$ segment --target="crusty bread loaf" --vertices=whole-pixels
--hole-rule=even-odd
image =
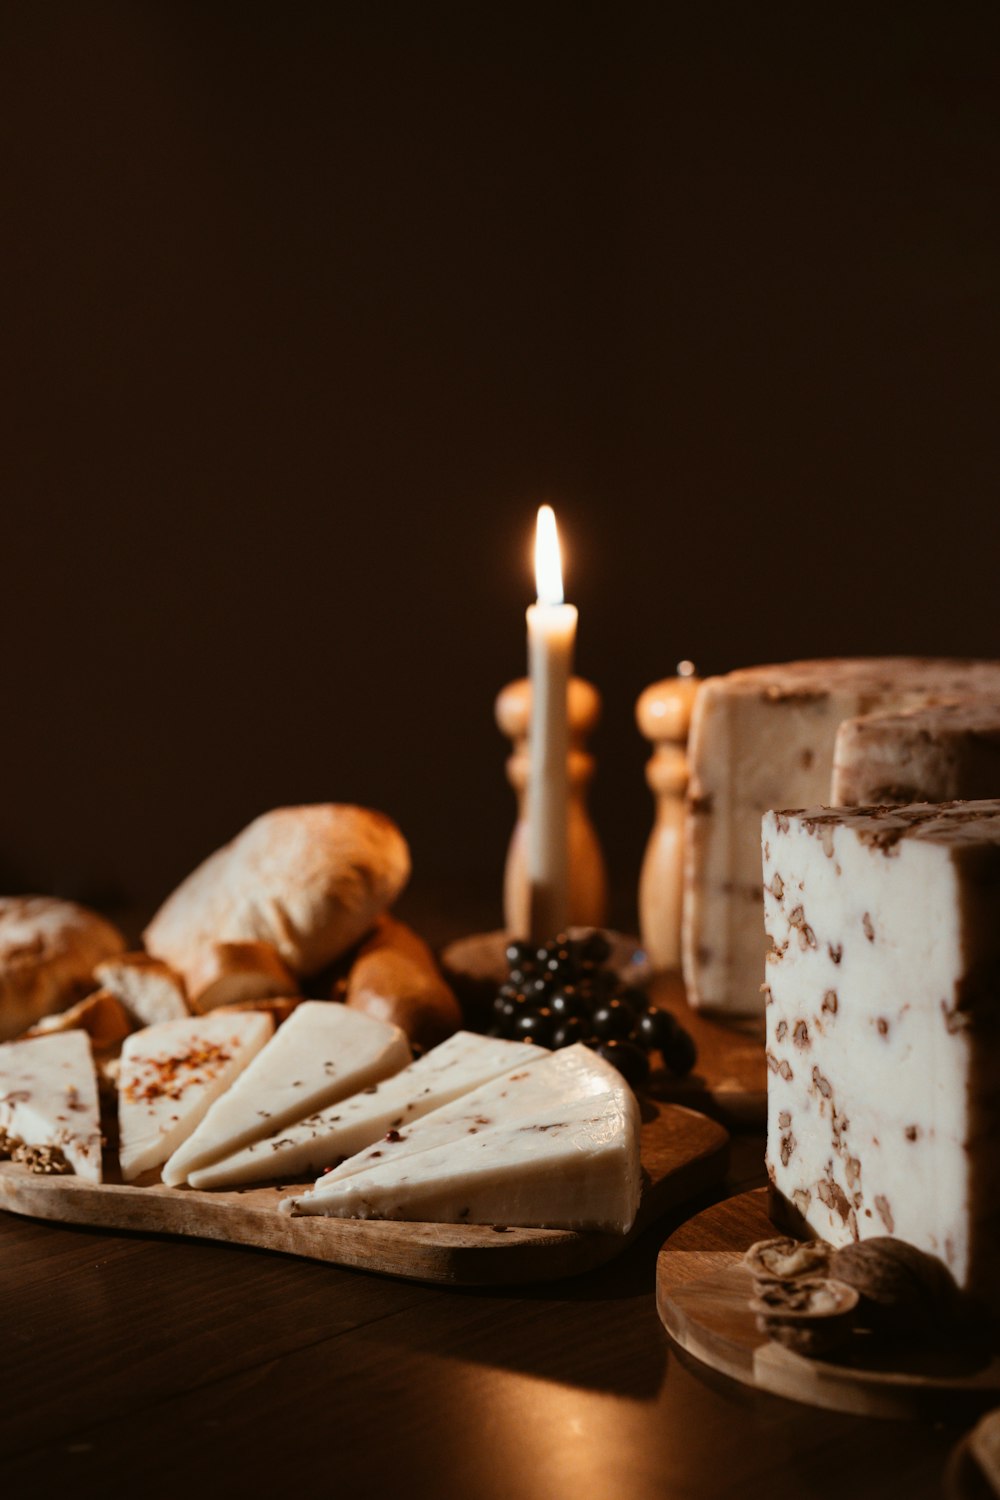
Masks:
[[[102,959],[125,948],[124,938],[110,922],[78,904],[46,896],[0,896],[0,1040],[15,1037],[44,1015],[64,1009],[93,989],[92,970]]]
[[[430,1049],[459,1029],[463,1022],[462,1012],[454,994],[444,979],[427,944],[410,927],[388,915],[382,915],[373,933],[360,948],[348,974],[344,993],[347,1004],[387,1023],[399,1026],[414,1044]]]
[[[185,974],[198,962],[199,951],[219,942],[262,942],[272,944],[295,975],[311,974],[338,957],[365,934],[406,883],[410,870],[409,852],[403,836],[392,821],[380,813],[348,805],[320,804],[277,809],[259,817],[230,843],[212,855],[179,886],[159,910],[144,934],[147,949]]]

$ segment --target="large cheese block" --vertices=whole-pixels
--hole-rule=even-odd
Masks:
[[[763,819],[763,865],[767,930],[773,946],[765,970],[768,1096],[767,1170],[779,1202],[835,1246],[877,1235],[896,1235],[942,1258],[959,1283],[1000,1306],[1000,1025],[1000,800],[931,806],[771,813]]]
[[[89,1036],[82,1030],[72,1030],[0,1046],[0,1129],[8,1136],[8,1148],[18,1143],[32,1147],[57,1148],[76,1175],[98,1184],[102,1177],[102,1159],[97,1080]]]
[[[417,1121],[515,1067],[522,1071],[545,1055],[541,1049],[467,1032],[459,1032],[392,1077],[274,1132],[213,1164],[190,1172],[189,1181],[197,1189],[230,1187],[249,1182],[314,1175],[359,1153],[391,1132],[395,1140]]]
[[[1000,797],[1000,703],[960,700],[896,712],[877,713],[844,721],[837,730],[829,805],[833,806],[886,805]]]
[[[309,1193],[282,1201],[284,1212],[351,1217],[601,1230],[626,1233],[634,1221],[640,1199],[639,1110],[634,1095],[617,1071],[581,1044],[544,1057],[538,1065],[482,1087],[449,1108],[416,1123],[399,1141],[386,1140],[383,1155],[363,1166],[330,1172]],[[451,1113],[443,1130],[440,1116]]]
[[[853,660],[809,661],[747,669],[705,681],[696,698],[689,747],[690,770],[682,947],[684,971],[690,1002],[696,1007],[741,1016],[760,1015],[759,975],[765,951],[759,860],[760,818],[770,808],[830,804],[835,741],[842,721],[876,712],[915,708],[946,698],[988,701],[1000,706],[1000,663],[907,658],[874,658]]]
[[[166,1162],[161,1175],[164,1183],[174,1187],[188,1180],[192,1174],[360,1090],[367,1089],[409,1064],[411,1056],[409,1044],[401,1029],[333,1002],[307,1001],[300,1004],[231,1087],[213,1103],[202,1121]]]
[[[119,1075],[119,1160],[123,1179],[128,1182],[164,1162],[199,1124],[215,1099],[228,1088],[266,1043],[273,1032],[273,1019],[264,1013],[216,1013],[211,1015],[164,1021],[132,1034],[123,1044]]]

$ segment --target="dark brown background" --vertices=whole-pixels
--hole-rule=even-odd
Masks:
[[[616,4],[25,3],[0,10],[7,182],[3,211],[3,800],[0,806],[0,884],[112,901],[153,902],[200,857],[266,806],[301,799],[362,800],[395,814],[413,843],[417,881],[450,878],[496,890],[512,813],[491,699],[523,666],[532,516],[540,499],[556,503],[566,543],[568,594],[581,608],[578,666],[606,695],[595,811],[620,891],[631,893],[650,814],[633,699],[684,655],[708,670],[804,654],[862,652],[996,653],[997,174],[1000,163],[995,7]]]

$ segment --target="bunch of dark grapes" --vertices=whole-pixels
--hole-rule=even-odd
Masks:
[[[582,1041],[616,1066],[632,1087],[641,1086],[649,1076],[651,1052],[659,1051],[665,1066],[676,1075],[688,1074],[697,1058],[693,1040],[669,1012],[652,1008],[643,988],[623,982],[607,964],[611,948],[604,935],[596,931],[578,939],[562,935],[540,947],[524,941],[512,942],[505,951],[510,973],[494,998],[492,1036],[529,1041],[556,1050]]]

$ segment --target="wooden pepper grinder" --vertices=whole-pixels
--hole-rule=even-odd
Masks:
[[[677,970],[680,966],[680,940],[683,882],[685,801],[689,774],[686,747],[695,695],[700,684],[691,661],[678,663],[677,676],[654,683],[641,694],[635,706],[639,731],[657,746],[646,768],[646,780],[656,799],[655,819],[641,870],[639,888],[640,931],[644,947],[655,971]]]
[[[569,753],[568,760],[569,793],[568,826],[570,881],[570,926],[603,926],[607,915],[607,876],[602,852],[586,806],[586,792],[595,770],[595,758],[584,749],[585,741],[600,718],[601,702],[597,689],[584,679],[572,676],[568,688]],[[498,695],[495,705],[496,723],[513,742],[513,751],[506,763],[507,777],[517,796],[518,816],[508,851],[504,883],[504,915],[506,930],[515,937],[529,932],[529,893],[527,875],[526,796],[530,763],[528,745],[531,699],[531,681],[524,677],[508,684]]]

